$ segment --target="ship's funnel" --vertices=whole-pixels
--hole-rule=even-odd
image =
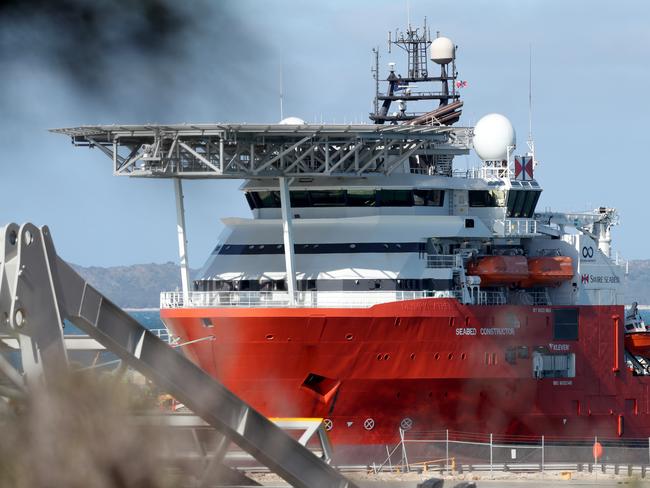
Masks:
[[[486,161],[503,161],[507,159],[509,149],[511,150],[516,147],[516,135],[513,127],[510,121],[503,115],[496,113],[491,113],[481,118],[475,126],[473,140],[474,149],[481,160]]]

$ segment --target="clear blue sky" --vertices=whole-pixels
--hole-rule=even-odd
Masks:
[[[118,59],[109,79],[113,94],[109,97],[82,95],[52,65],[33,58],[14,59],[2,72],[4,83],[0,97],[0,222],[27,221],[50,225],[59,253],[76,264],[101,266],[177,260],[172,182],[112,177],[109,160],[95,150],[73,148],[67,138],[46,132],[48,128],[98,123],[194,122],[276,122],[279,118],[278,87],[279,65],[284,67],[285,114],[325,122],[365,121],[373,95],[370,49],[378,44],[384,50],[387,30],[405,26],[407,1],[301,1],[235,0],[221,3],[229,11],[229,37],[220,37],[217,10],[205,8],[200,28],[186,32],[189,55],[171,54],[159,71],[140,70],[134,60]],[[533,45],[533,126],[540,166],[536,174],[544,189],[539,209],[549,206],[556,210],[581,210],[605,204],[619,209],[622,224],[614,231],[614,247],[627,258],[648,258],[648,184],[650,169],[646,161],[650,83],[650,1],[450,1],[410,0],[410,15],[414,25],[427,16],[430,28],[452,38],[459,46],[457,65],[462,78],[470,84],[464,91],[465,109],[461,123],[472,124],[487,112],[502,112],[514,122],[520,149],[524,149],[528,128],[528,45]],[[221,217],[250,215],[236,182],[205,181],[185,183],[191,266],[200,267],[217,240]],[[456,161],[461,168],[479,162],[474,154]],[[402,58],[383,56],[382,65]]]

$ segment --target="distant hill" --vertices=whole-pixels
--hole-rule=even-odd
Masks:
[[[123,308],[157,308],[159,304],[159,295],[161,291],[172,291],[180,289],[180,273],[178,265],[169,262],[162,264],[142,264],[129,266],[107,267],[84,267],[73,265],[76,270],[95,287]],[[629,262],[629,272],[624,289],[625,303],[636,301],[640,304],[650,304],[650,260],[634,260]],[[196,276],[198,270],[191,270],[192,279]]]
[[[158,308],[160,291],[172,291],[180,289],[180,273],[179,266],[171,262],[162,264],[141,264],[129,266],[105,267],[85,267],[73,265],[74,269],[92,285],[122,308]],[[196,270],[191,270],[192,279],[196,274]]]

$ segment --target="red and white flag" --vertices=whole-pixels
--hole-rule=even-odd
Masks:
[[[529,181],[534,179],[533,174],[533,158],[530,156],[515,156],[514,167],[515,165],[515,180]]]

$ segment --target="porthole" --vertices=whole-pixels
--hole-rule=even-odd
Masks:
[[[390,356],[387,352],[385,355],[384,353],[383,359],[386,360],[390,359]]]
[[[410,359],[413,360],[416,358],[416,354],[415,353],[411,353],[410,355]]]
[[[462,352],[464,353],[461,353],[461,360],[465,360],[466,358],[466,353]]]
[[[382,354],[378,354],[377,356],[377,360],[381,361],[383,359],[383,355]]]
[[[270,334],[267,334],[266,337],[267,340],[272,340],[274,339],[274,335]]]
[[[346,333],[345,339],[349,341],[351,341],[353,339],[353,335],[349,333],[347,335]]]
[[[453,354],[451,353],[448,354],[448,359],[451,360],[453,359]]]
[[[440,359],[440,355],[439,353],[435,353],[434,355],[434,359],[438,360]]]

